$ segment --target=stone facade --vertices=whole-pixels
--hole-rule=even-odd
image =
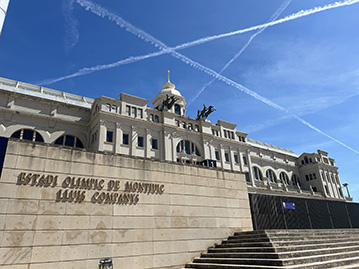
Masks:
[[[247,231],[252,229],[246,182],[243,174],[235,172],[151,160],[143,158],[136,158],[77,149],[72,149],[61,146],[9,140],[0,183],[0,268],[97,268],[99,260],[104,257],[112,257],[115,268],[176,268],[182,266],[205,249],[236,231]]]
[[[175,162],[193,165],[210,165],[222,169],[244,173],[250,189],[280,189],[290,193],[306,192],[308,194],[324,198],[345,200],[338,173],[333,159],[323,168],[318,167],[319,162],[313,162],[310,166],[313,172],[309,173],[307,164],[301,162],[301,156],[289,150],[247,138],[247,134],[236,129],[236,124],[220,120],[215,124],[206,119],[197,120],[186,116],[186,100],[168,79],[152,102],[153,108],[148,106],[149,100],[123,93],[116,99],[102,96],[94,100],[92,99],[29,84],[6,79],[0,79],[0,136],[11,137],[67,146],[85,148],[95,151],[133,156],[162,161]],[[329,173],[335,178],[335,185],[331,184]],[[307,178],[310,174],[317,179],[308,182]],[[328,173],[328,180],[324,177]]]

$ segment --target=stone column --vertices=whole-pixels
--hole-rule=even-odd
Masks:
[[[146,129],[145,132],[145,158],[150,158],[151,142],[151,131],[150,129]]]
[[[121,125],[120,123],[116,123],[115,136],[115,153],[120,153],[120,150],[122,138],[122,134]]]
[[[106,122],[104,120],[100,120],[99,133],[99,139],[98,137],[99,141],[98,148],[99,151],[103,151],[104,146],[104,142],[106,138],[106,125],[105,127]]]
[[[256,186],[255,184],[255,180],[253,175],[253,171],[250,155],[250,149],[247,149],[245,154],[247,161],[248,168],[249,172],[249,176],[250,180],[252,186],[254,187]],[[241,159],[240,162],[242,165],[242,160],[244,159]]]
[[[130,141],[129,140],[130,152],[130,156],[135,156],[137,143],[136,136],[137,138],[137,127],[132,126],[131,129],[131,135],[129,139]]]

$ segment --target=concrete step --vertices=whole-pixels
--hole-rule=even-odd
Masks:
[[[206,253],[202,253],[201,257],[195,258],[192,263],[187,264],[185,268],[209,268],[213,269],[220,268],[277,268],[300,269],[343,268],[339,266],[350,266],[347,268],[359,268],[359,229],[342,229],[340,230],[277,230],[248,232],[241,234],[236,233],[220,244],[208,249]]]
[[[207,251],[209,252],[201,254],[201,258],[243,258],[272,259],[285,259],[297,257],[303,257],[313,255],[313,250],[290,251],[284,252],[279,252],[277,249],[277,252],[261,252],[260,249],[257,249],[258,252],[213,252]],[[329,248],[316,249],[315,252],[316,255],[323,255],[337,253],[344,253],[352,251],[359,251],[359,244],[352,246],[337,247]]]

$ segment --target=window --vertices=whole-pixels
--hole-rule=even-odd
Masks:
[[[234,162],[237,163],[238,163],[238,155],[236,154],[234,154]]]
[[[299,177],[297,175],[293,174],[291,180],[292,180],[292,184],[295,185],[297,185],[297,182],[299,185],[300,181],[299,183]]]
[[[246,165],[247,165],[247,161],[246,156],[243,156],[243,164]]]
[[[192,123],[189,123],[188,126],[188,130],[193,130],[193,126]]]
[[[177,145],[177,152],[180,153],[184,153],[190,155],[194,154],[198,156],[200,156],[199,150],[198,149],[196,145],[192,142],[188,140],[181,140]]]
[[[139,147],[143,147],[144,145],[144,137],[140,136],[138,136],[138,140],[137,143],[138,141],[137,146]]]
[[[91,139],[91,144],[95,143],[97,139],[97,131],[93,133]]]
[[[159,121],[159,117],[160,116],[156,115],[154,117],[154,122],[158,123]]]
[[[107,129],[106,138],[106,142],[108,142],[112,143],[113,141],[113,131],[108,131]]]
[[[182,122],[182,126],[185,130],[186,128],[186,122]]]
[[[129,135],[124,133],[123,135],[122,144],[127,145],[129,144]]]
[[[245,173],[245,176],[246,182],[250,182],[250,180],[249,173]]]
[[[175,104],[174,107],[175,114],[180,115],[181,115],[181,107],[177,104]]]
[[[126,105],[126,115],[129,116],[131,115],[130,106]]]
[[[262,176],[261,172],[258,167],[253,167],[253,171],[254,177],[256,180],[262,180]]]
[[[266,172],[266,175],[269,180],[269,181],[274,182],[276,181],[276,177],[274,171],[270,169],[269,168]]]
[[[306,155],[304,158],[305,163],[308,163],[308,159]]]
[[[194,131],[195,130],[197,132],[199,132],[199,125],[195,125]]]
[[[138,118],[142,118],[143,116],[143,110],[140,108],[138,108],[137,111],[137,116]]]
[[[317,192],[317,188],[316,187],[312,187],[313,191],[316,192]]]
[[[285,182],[288,186],[289,184],[289,180],[288,176],[285,172],[281,172],[280,175],[280,179],[282,183]]]
[[[149,115],[149,120],[153,122],[154,120],[154,115],[152,114]]]
[[[107,111],[111,112],[111,104],[106,104]]]
[[[152,149],[158,149],[158,140],[156,139],[152,139]]]
[[[44,140],[40,134],[37,131],[29,129],[21,129],[11,135],[12,138],[17,138],[22,140],[26,140],[40,142],[44,142]]]
[[[82,144],[81,140],[74,136],[70,135],[63,135],[56,140],[54,144],[66,146],[71,147],[79,148],[83,148],[83,142]]]
[[[225,161],[228,162],[229,162],[229,153],[227,152],[225,152]]]
[[[309,179],[308,175],[305,175],[306,181],[309,181]]]
[[[220,160],[219,150],[218,152],[216,149],[215,154],[215,156],[216,160]]]
[[[136,108],[135,107],[131,107],[131,115],[134,117],[136,117]]]

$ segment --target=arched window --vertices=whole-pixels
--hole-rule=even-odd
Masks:
[[[71,147],[80,148],[84,148],[83,144],[80,139],[74,136],[70,135],[63,135],[56,140],[54,144],[66,146]]]
[[[296,186],[298,182],[300,185],[299,177],[297,175],[293,174],[291,179],[292,183],[292,184]]]
[[[289,184],[289,180],[288,176],[285,172],[281,172],[280,174],[280,178],[281,182],[285,182],[288,186]]]
[[[196,145],[192,142],[188,140],[181,140],[177,145],[177,152],[180,153],[184,153],[189,155],[194,154],[198,156],[200,156],[199,150],[198,149]]]
[[[270,180],[268,181],[274,182],[276,181],[276,177],[274,171],[270,169],[269,168],[266,172],[266,177]]]
[[[255,180],[262,180],[262,174],[259,168],[257,167],[253,167],[253,172]]]
[[[308,163],[308,157],[306,155],[304,158],[305,163]]]
[[[10,136],[13,138],[17,138],[21,140],[26,140],[40,142],[44,142],[44,140],[43,138],[37,131],[29,129],[22,129],[15,132]]]
[[[181,115],[181,107],[177,104],[174,105],[174,110],[177,115]]]

